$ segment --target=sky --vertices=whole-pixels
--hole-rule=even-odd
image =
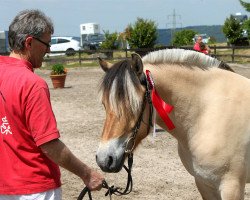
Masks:
[[[175,20],[175,28],[200,25],[223,25],[226,18],[233,14],[240,12],[246,14],[250,17],[250,12],[245,11],[238,0],[0,0],[0,30],[8,30],[8,26],[16,15],[21,11],[25,9],[39,9],[53,20],[55,31],[54,35],[59,36],[76,36],[80,37],[80,24],[87,23],[96,23],[100,24],[101,32],[105,31],[109,31],[109,33],[118,32],[123,32],[129,24],[134,24],[138,17],[145,19],[154,21],[159,29],[172,28]],[[250,3],[250,0],[246,0],[244,1]]]

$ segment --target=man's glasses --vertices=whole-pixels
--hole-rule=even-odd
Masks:
[[[35,39],[45,45],[46,45],[47,48],[50,48],[52,46],[50,44],[43,41],[36,37],[32,37]]]

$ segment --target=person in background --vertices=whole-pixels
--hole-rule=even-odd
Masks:
[[[204,53],[205,54],[209,54],[210,53],[210,49],[205,43],[201,42],[200,43],[200,52]]]
[[[210,49],[206,44],[202,42],[202,37],[200,36],[198,36],[196,40],[196,44],[195,42],[193,49],[200,52],[207,54],[209,54],[211,50]]]
[[[1,154],[0,159],[0,200],[62,200],[60,173],[59,165],[81,178],[86,186],[91,190],[100,190],[104,179],[102,174],[94,170],[86,164],[79,160],[59,138],[60,136],[57,126],[55,117],[51,106],[49,89],[45,81],[33,72],[35,69],[41,67],[44,55],[50,52],[50,43],[54,28],[50,19],[42,12],[38,10],[24,10],[14,18],[9,27],[9,44],[11,48],[11,52],[9,56],[0,56],[0,124],[1,130],[0,150]]]

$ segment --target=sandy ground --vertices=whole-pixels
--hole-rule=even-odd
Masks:
[[[51,94],[51,101],[61,135],[62,140],[71,150],[75,154],[83,161],[97,170],[100,171],[95,161],[95,154],[97,150],[105,116],[103,108],[98,97],[98,84],[103,74],[102,70],[97,67],[81,68],[70,69],[66,81],[66,88],[57,90],[53,89],[48,70],[38,70],[35,72],[45,79],[49,86]],[[177,154],[176,140],[166,132],[159,132],[156,137],[149,135],[142,143],[134,154],[134,163],[132,172],[134,183],[133,191],[128,196],[112,196],[113,200],[121,200],[125,199],[130,200],[143,200],[147,199],[156,200],[202,200],[192,178],[184,168]],[[73,200],[77,198],[84,185],[81,179],[63,169],[61,169],[62,173],[62,178],[63,200]],[[123,169],[120,173],[112,174],[105,173],[105,177],[109,185],[119,186],[124,188],[126,184],[126,174]],[[250,78],[250,66],[231,64],[236,72]],[[106,189],[93,193],[93,200],[110,199],[104,196]],[[246,194],[245,199],[250,199],[250,187],[246,186]]]

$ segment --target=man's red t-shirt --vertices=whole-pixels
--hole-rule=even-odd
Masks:
[[[201,51],[200,46],[200,44],[199,43],[195,43],[195,44],[193,48],[193,49],[197,51]]]
[[[60,171],[58,165],[45,156],[39,147],[41,145],[52,140],[59,138],[59,132],[57,128],[55,117],[51,107],[49,90],[46,82],[33,72],[32,64],[27,61],[4,56],[0,56],[0,144],[0,194],[29,194],[47,191],[61,186],[60,177]]]

